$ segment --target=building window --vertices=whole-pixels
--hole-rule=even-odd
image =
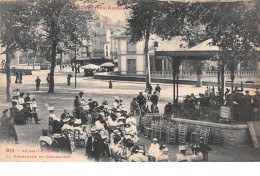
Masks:
[[[129,42],[127,42],[127,52],[136,52],[136,44],[133,44]]]
[[[106,57],[108,57],[108,51],[106,51]]]
[[[108,50],[108,45],[106,45],[106,50]]]

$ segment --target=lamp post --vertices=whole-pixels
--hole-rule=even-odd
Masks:
[[[76,63],[77,65],[76,58],[77,52],[77,48],[76,37],[75,39],[75,62],[74,60],[75,64],[75,88],[76,90],[77,82],[76,84],[77,80],[77,72]]]

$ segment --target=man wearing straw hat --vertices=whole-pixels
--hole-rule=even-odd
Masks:
[[[86,156],[87,156],[89,160],[93,160],[98,162],[100,157],[101,152],[102,154],[103,148],[102,149],[103,145],[102,139],[99,133],[97,132],[95,127],[94,127],[92,128],[91,128],[88,139],[87,138],[86,149]]]

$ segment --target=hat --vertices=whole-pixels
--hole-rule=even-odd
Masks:
[[[92,97],[91,99],[90,97],[88,101],[92,101]]]
[[[249,93],[249,91],[247,90],[244,92]]]
[[[89,106],[83,106],[83,108],[82,106],[83,110],[88,111],[89,110]]]
[[[56,138],[61,138],[63,136],[60,134],[55,134],[51,137]]]
[[[84,92],[80,91],[82,92],[79,92],[80,95],[84,94]]]
[[[144,150],[140,149],[139,148],[138,153],[144,153]]]
[[[124,120],[127,119],[123,116],[121,116],[117,119],[120,120]]]
[[[157,142],[159,140],[156,138],[151,139],[154,141],[152,142]]]
[[[181,145],[180,147],[179,145],[179,151],[182,151],[187,149],[186,146]]]
[[[113,133],[120,133],[119,130],[115,129],[114,131],[113,129]]]
[[[124,123],[123,122],[119,122],[118,125],[121,126],[119,125],[124,125]]]
[[[16,107],[20,112],[23,108],[23,106],[21,105],[16,105]]]
[[[123,101],[123,99],[121,98],[118,100]]]
[[[4,114],[8,112],[8,109],[5,109],[3,112]]]
[[[134,136],[134,133],[131,131],[129,134],[133,136]]]
[[[96,132],[96,128],[94,127],[92,127],[90,131],[90,132],[94,133],[92,132]]]
[[[48,107],[49,112],[50,111],[54,111],[54,107]]]
[[[66,118],[62,120],[64,121],[62,122],[69,122],[70,118]]]
[[[78,125],[82,123],[81,119],[76,119],[74,123],[74,124]]]

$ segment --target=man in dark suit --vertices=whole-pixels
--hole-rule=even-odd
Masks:
[[[92,128],[89,136],[87,140],[86,147],[86,155],[88,158],[90,160],[95,159],[93,160],[98,162],[101,154],[102,154],[103,150],[102,146],[103,144],[103,142],[101,136],[96,130],[95,128]]]
[[[151,96],[150,101],[151,99],[152,104],[157,106],[158,102],[158,99],[159,101],[157,94],[156,96],[156,92],[153,92],[155,93]]]
[[[143,104],[144,105],[146,103],[146,99],[142,94],[142,93],[141,91],[137,97],[137,101],[139,104],[140,110]]]

